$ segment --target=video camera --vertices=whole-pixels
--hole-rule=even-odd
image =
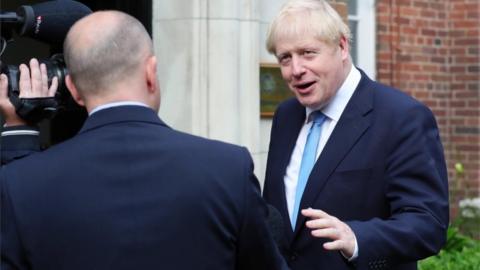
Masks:
[[[0,10],[0,56],[2,55],[8,43],[13,41],[13,34],[15,33],[19,36],[25,36],[50,44],[62,44],[69,29],[76,21],[92,12],[88,7],[81,3],[74,1],[58,1],[49,1],[29,6],[24,5],[20,7],[14,12],[7,12]],[[15,108],[18,115],[30,123],[36,123],[43,119],[51,118],[59,108],[69,108],[73,102],[65,85],[65,77],[68,73],[62,54],[54,54],[48,59],[38,61],[44,63],[47,68],[48,79],[50,84],[53,77],[57,76],[59,84],[55,97],[49,98],[19,98],[19,77],[20,73],[17,66],[5,64],[0,61],[0,71],[7,75],[9,83],[8,90],[8,94],[11,101]]]

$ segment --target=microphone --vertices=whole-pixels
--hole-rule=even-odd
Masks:
[[[278,247],[282,247],[283,246],[284,234],[284,228],[283,219],[281,213],[273,206],[269,204],[267,204],[268,211],[267,220],[267,224],[271,233],[272,236]]]
[[[21,36],[26,36],[51,44],[62,44],[69,29],[76,21],[92,12],[88,7],[81,3],[74,1],[49,1],[36,4],[30,6],[24,5],[19,8],[16,13],[12,12],[7,12],[0,14],[0,22],[5,23],[5,22],[11,25],[20,24],[16,30],[17,34]]]

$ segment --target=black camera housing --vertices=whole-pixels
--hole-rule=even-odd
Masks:
[[[62,54],[54,54],[48,59],[38,61],[46,65],[48,80],[48,85],[50,85],[54,77],[57,77],[58,81],[58,88],[55,96],[48,98],[21,98],[20,95],[19,85],[20,73],[18,66],[12,65],[5,65],[2,63],[0,68],[1,72],[7,76],[9,81],[8,88],[8,95],[12,103],[15,107],[17,114],[25,120],[31,123],[36,123],[44,119],[50,119],[56,114],[58,110],[65,110],[72,109],[77,107],[65,85],[65,78],[68,73],[63,56]]]
[[[39,60],[39,62],[46,65],[48,80],[48,84],[50,85],[54,76],[58,78],[58,89],[55,98],[61,108],[66,107],[71,102],[71,98],[65,84],[65,78],[68,73],[68,71],[62,54],[54,54],[48,59]],[[20,72],[18,66],[14,65],[7,65],[2,63],[0,69],[2,73],[7,75],[9,83],[8,88],[8,92],[9,96],[14,95],[19,96],[19,86]]]

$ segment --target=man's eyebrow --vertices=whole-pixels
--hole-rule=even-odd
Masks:
[[[278,58],[280,58],[290,54],[289,52],[282,52],[284,53],[280,53],[275,56]]]

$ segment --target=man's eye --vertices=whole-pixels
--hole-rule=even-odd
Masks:
[[[304,55],[309,56],[315,55],[316,53],[317,52],[313,51],[308,50],[304,52]]]
[[[290,60],[291,59],[290,56],[280,56],[279,59],[279,63],[283,65],[287,64]]]

